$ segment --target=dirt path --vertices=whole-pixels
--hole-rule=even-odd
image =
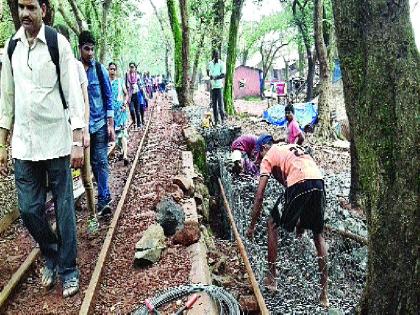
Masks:
[[[179,173],[182,143],[182,122],[175,118],[166,101],[155,110],[156,119],[152,122],[147,143],[137,167],[137,173],[132,184],[113,244],[102,278],[102,284],[98,293],[95,308],[95,314],[117,313],[124,314],[130,313],[147,298],[167,288],[188,283],[188,277],[191,266],[187,252],[184,247],[172,245],[171,239],[167,239],[167,248],[164,252],[160,261],[145,269],[137,269],[133,267],[133,260],[136,242],[141,238],[145,230],[152,224],[156,222],[155,207],[168,190],[174,176]]]
[[[99,234],[94,238],[86,235],[88,212],[82,201],[82,210],[77,212],[78,242],[78,265],[81,272],[81,289],[80,293],[71,298],[65,299],[62,298],[62,288],[61,284],[56,285],[50,292],[45,292],[40,285],[40,270],[43,265],[40,259],[38,259],[29,275],[17,290],[6,306],[4,310],[6,314],[77,314],[83,299],[83,292],[88,286],[91,274],[95,266],[97,255],[102,245],[107,230],[108,222],[102,222]],[[0,259],[6,258],[10,260],[10,256],[17,252],[15,258],[8,264],[0,263],[0,284],[9,280],[12,274],[19,266],[26,256],[34,246],[34,242],[25,228],[19,223],[15,223],[11,231],[7,242],[0,243]],[[110,158],[111,174],[111,189],[114,198],[113,207],[117,204],[130,168],[124,166],[122,161],[118,161],[116,157]],[[129,160],[133,160],[143,132],[131,132],[129,146]]]

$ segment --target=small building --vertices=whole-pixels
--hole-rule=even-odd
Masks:
[[[256,68],[242,65],[236,68],[234,74],[234,79],[233,83],[234,95],[235,99],[240,99],[251,96],[260,96],[260,71],[262,70]]]

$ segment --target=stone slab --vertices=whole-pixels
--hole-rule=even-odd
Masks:
[[[202,233],[201,238],[198,242],[187,247],[191,262],[191,269],[189,277],[190,283],[212,284],[211,276],[207,260],[207,248],[204,240],[205,238]],[[187,311],[189,315],[216,315],[218,314],[216,306],[210,296],[205,293],[201,293],[199,299],[191,310]],[[188,198],[182,205],[185,215],[185,222],[191,221],[195,222],[199,222],[199,216],[197,212],[197,206],[194,198]],[[182,163],[181,172],[186,176],[192,178],[196,177],[193,165],[193,157],[191,151],[182,151]]]

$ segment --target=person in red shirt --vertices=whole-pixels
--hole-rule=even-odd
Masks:
[[[320,302],[324,307],[329,307],[327,283],[328,279],[327,262],[327,251],[323,234],[324,224],[325,192],[322,174],[314,161],[304,148],[296,144],[273,144],[272,136],[264,135],[257,140],[256,150],[261,155],[262,159],[260,170],[260,178],[252,212],[251,222],[247,232],[247,237],[252,239],[255,232],[255,226],[261,213],[265,188],[271,175],[286,187],[285,202],[281,217],[279,211],[280,197],[270,214],[268,222],[268,257],[269,271],[266,278],[265,283],[269,289],[276,290],[276,265],[278,236],[277,229],[279,225],[291,233],[296,227],[297,236],[301,236],[305,229],[313,230],[313,238],[317,252],[319,268],[321,276],[321,287]]]
[[[285,142],[292,144],[297,143],[298,145],[302,145],[304,141],[305,138],[303,133],[299,126],[298,122],[297,121],[294,116],[294,108],[292,104],[288,104],[285,108],[285,117],[288,122],[287,125],[286,133]]]

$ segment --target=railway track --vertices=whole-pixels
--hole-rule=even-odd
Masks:
[[[164,267],[175,268],[175,273],[188,274],[188,261],[184,265],[173,262],[185,260],[187,253],[183,253],[181,248],[169,248],[170,254],[164,259],[163,266],[155,265],[149,269],[129,274],[134,280],[124,278],[124,273],[133,272],[131,266],[126,265],[133,262],[131,250],[139,236],[149,225],[155,222],[153,206],[147,206],[147,210],[130,209],[133,198],[143,201],[149,199],[151,204],[163,196],[165,182],[171,181],[171,177],[176,174],[176,170],[163,176],[159,173],[162,168],[175,169],[176,158],[171,160],[169,156],[179,154],[184,148],[171,149],[168,143],[173,134],[178,132],[172,127],[161,127],[173,119],[167,117],[172,115],[169,109],[162,110],[162,100],[150,107],[148,122],[139,142],[131,167],[123,182],[124,184],[112,219],[102,232],[102,237],[94,242],[101,244],[96,246],[96,251],[90,260],[85,259],[80,267],[85,278],[80,293],[76,299],[62,300],[59,288],[52,296],[62,304],[58,309],[53,304],[52,313],[64,313],[63,309],[67,309],[70,313],[89,314],[99,314],[112,312],[119,313],[127,313],[132,311],[141,304],[145,297],[149,297],[166,288],[188,283],[188,277],[171,278],[172,271]],[[32,267],[39,267],[38,260],[39,250],[35,247],[29,254],[16,272],[12,275],[0,294],[0,311],[4,310],[6,305],[6,313],[13,313],[18,310],[21,297],[14,301],[14,296],[18,295],[32,294],[39,281],[29,280],[36,284],[24,288],[25,294],[16,289],[24,282],[28,282],[28,274]],[[245,247],[238,231],[220,178],[219,183],[223,199],[236,241],[236,245],[244,263],[247,274],[262,314],[270,314],[269,310],[260,289],[255,272],[251,266]],[[343,237],[365,244],[365,239],[330,229],[332,233],[336,233]],[[92,243],[83,238],[81,251],[87,249]],[[38,296],[38,302],[48,301],[52,294]],[[51,312],[48,302],[45,302],[44,308],[45,312]],[[127,237],[127,233],[138,233],[134,236]],[[138,221],[130,228],[133,218]],[[149,291],[147,285],[156,286]],[[159,122],[155,122],[154,117],[159,117]],[[182,251],[181,255],[174,251]],[[85,270],[90,267],[89,273]]]
[[[100,279],[101,270],[106,259],[109,248],[124,204],[126,200],[127,192],[129,191],[133,176],[135,172],[137,163],[142,152],[143,146],[147,138],[150,125],[153,119],[156,103],[149,108],[148,121],[143,133],[127,178],[125,182],[124,188],[111,221],[107,228],[107,232],[99,254],[98,259],[88,288],[85,295],[82,306],[80,309],[80,314],[86,314],[89,310],[92,299],[95,292],[96,286]],[[10,304],[14,294],[19,286],[26,278],[29,272],[34,266],[40,254],[39,248],[36,245],[29,253],[7,282],[3,284],[2,290],[0,293],[0,311],[4,311],[8,304]],[[6,230],[11,226],[13,222],[11,222],[3,228]],[[21,233],[17,232],[17,237],[21,237]],[[80,229],[80,224],[78,224],[78,229]],[[17,229],[22,229],[22,226]],[[3,253],[7,255],[9,253]]]

